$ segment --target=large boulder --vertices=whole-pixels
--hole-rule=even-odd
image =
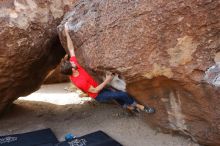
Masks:
[[[59,64],[61,58],[65,53],[59,41],[56,28],[62,19],[64,14],[69,8],[73,4],[74,0],[46,0],[42,1],[36,0],[1,0],[0,3],[0,113],[16,99],[20,96],[23,96],[31,93],[39,88],[48,72]]]
[[[77,4],[64,18],[58,28],[60,33],[60,38],[64,47],[66,47],[65,39],[62,33],[64,23],[69,21],[70,33],[76,49],[76,54],[79,61],[87,70],[97,73],[97,77],[101,72],[108,70],[118,73],[125,78],[128,91],[142,104],[154,106],[157,112],[153,115],[146,115],[148,122],[166,131],[176,131],[189,136],[199,143],[218,146],[220,145],[220,92],[219,88],[203,80],[206,75],[206,70],[218,63],[220,47],[220,0],[174,0],[170,1],[156,0],[136,0],[134,1],[122,0],[115,1],[111,0],[81,0]]]

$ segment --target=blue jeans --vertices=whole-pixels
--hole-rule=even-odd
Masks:
[[[113,91],[109,89],[104,89],[100,91],[98,95],[95,99],[100,102],[107,102],[113,100],[117,101],[118,103],[124,107],[127,107],[127,105],[135,105],[136,103],[132,96],[130,96],[127,92],[119,91]]]

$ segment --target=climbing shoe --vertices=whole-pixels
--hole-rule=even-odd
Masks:
[[[143,111],[149,114],[151,114],[155,113],[155,109],[151,107],[147,107],[145,106]]]
[[[132,108],[127,108],[127,110],[130,114],[135,115],[139,113],[141,111],[135,107]]]
[[[132,108],[132,112],[137,113],[139,113],[141,111],[136,107],[135,106],[133,110]]]

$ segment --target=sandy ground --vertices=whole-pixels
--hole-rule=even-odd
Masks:
[[[60,141],[64,141],[64,135],[68,133],[72,133],[79,136],[93,132],[98,130],[102,130],[125,146],[200,146],[194,143],[188,138],[160,133],[150,128],[143,120],[141,114],[135,115],[130,113],[113,103],[105,104],[100,104],[88,98],[79,98],[79,92],[69,92],[63,89],[70,84],[57,84],[55,85],[43,85],[40,90],[24,98],[19,98],[12,107],[11,111],[0,119],[0,135],[12,134],[47,128],[51,128]]]

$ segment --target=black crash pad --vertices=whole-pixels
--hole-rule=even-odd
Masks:
[[[54,146],[122,146],[121,144],[113,139],[109,136],[103,132],[102,131],[98,131],[90,134],[87,134],[87,135],[76,138],[69,142],[67,142],[65,141],[57,144]]]
[[[51,130],[52,129],[42,129],[44,130],[40,130],[26,133],[3,136],[0,136],[0,146],[36,146],[40,145],[45,146],[52,146],[57,143],[58,143],[58,141],[54,134]]]

